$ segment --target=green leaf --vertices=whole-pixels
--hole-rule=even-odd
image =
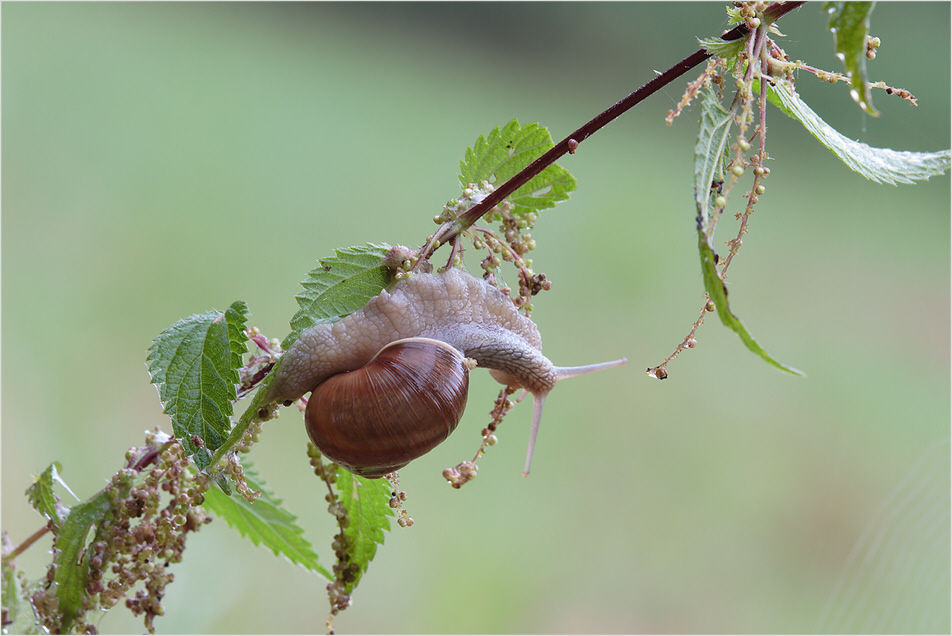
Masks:
[[[246,342],[248,338],[245,332],[248,310],[247,304],[242,301],[235,301],[225,312],[225,318],[227,325],[230,356],[230,366],[234,377],[239,382],[238,370],[243,366],[243,356],[247,351]]]
[[[727,23],[730,28],[736,25],[746,21],[746,18],[742,14],[739,8],[727,5],[726,10],[728,17]]]
[[[712,200],[716,194],[712,189],[712,184],[723,180],[726,166],[729,161],[729,140],[733,121],[733,117],[721,104],[713,87],[709,86],[702,92],[701,101],[700,128],[695,148],[695,197],[699,215],[699,225],[706,233],[709,225]]]
[[[301,309],[291,319],[291,331],[281,344],[284,350],[289,349],[302,331],[317,323],[334,322],[359,309],[371,298],[393,283],[393,275],[385,261],[393,248],[386,244],[368,244],[364,246],[355,246],[335,250],[335,256],[319,260],[320,266],[309,272],[302,284],[304,291],[295,297]],[[280,358],[256,392],[250,404],[228,436],[218,447],[207,463],[216,462],[239,441],[248,428],[261,420],[260,412],[267,412],[269,388],[282,362]],[[227,491],[227,483],[222,483],[222,489]]]
[[[703,278],[706,290],[714,304],[723,324],[738,334],[748,349],[776,368],[797,375],[804,375],[801,371],[783,364],[771,357],[756,341],[749,333],[741,322],[730,310],[726,287],[718,274],[715,261],[714,252],[703,230],[699,227],[699,248]]]
[[[463,187],[485,181],[497,187],[518,173],[554,146],[548,130],[537,123],[531,123],[521,127],[517,120],[513,120],[503,127],[497,127],[487,136],[480,135],[473,147],[467,149],[460,164],[459,180]],[[552,164],[507,198],[514,206],[512,213],[518,215],[554,207],[556,203],[569,198],[569,193],[576,188],[577,182],[573,176],[556,164]]]
[[[940,176],[949,170],[952,151],[926,152],[899,151],[887,148],[874,148],[843,136],[824,121],[810,108],[788,84],[784,83],[777,86],[768,85],[768,98],[788,115],[798,120],[824,145],[840,158],[848,167],[871,181],[896,185],[900,183],[909,184],[917,180],[926,180],[934,176]],[[755,85],[755,91],[760,89]]]
[[[384,264],[384,259],[392,247],[386,244],[369,244],[335,250],[335,256],[319,260],[320,266],[311,271],[302,283],[304,291],[296,296],[300,309],[291,320],[292,333],[283,345],[286,350],[302,330],[321,322],[334,322],[363,307],[370,298],[378,294],[393,282],[392,274]]]
[[[154,340],[147,358],[152,381],[157,386],[164,411],[170,417],[174,432],[200,469],[207,468],[213,451],[221,445],[231,429],[231,418],[239,378],[237,370],[241,367],[241,356],[246,352],[244,326],[248,306],[238,300],[224,313],[214,310],[182,319],[165,330]],[[204,446],[196,446],[190,439],[197,434],[204,442]]]
[[[866,112],[874,116],[880,115],[872,106],[871,92],[867,77],[866,67],[867,36],[869,24],[869,15],[873,9],[875,2],[851,0],[847,2],[840,1],[824,3],[824,7],[830,15],[829,27],[834,35],[836,55],[844,63],[846,74],[851,80],[851,96]]]
[[[58,462],[54,462],[38,477],[34,475],[34,483],[25,491],[29,502],[37,512],[45,518],[54,522],[56,526],[61,526],[63,518],[69,513],[69,507],[63,505],[53,490],[54,483],[60,483],[72,496],[76,497],[61,478],[58,471],[62,468]]]
[[[746,46],[747,38],[742,38],[728,41],[718,37],[712,37],[710,38],[697,38],[700,48],[712,56],[728,60],[729,66],[733,66],[737,58]]]
[[[3,627],[3,634],[41,634],[40,626],[29,600],[30,592],[26,590],[25,576],[22,571],[11,562],[4,561],[2,568],[2,591]]]
[[[512,158],[512,142],[521,129],[518,120],[512,120],[503,127],[496,126],[487,137],[481,134],[478,138],[473,147],[467,149],[460,163],[459,181],[462,186],[472,183],[478,184],[480,180],[485,180],[494,185],[504,182],[505,178],[499,179],[496,174],[497,170],[504,169],[507,161],[519,161]],[[505,171],[514,174],[520,169],[512,170]]]
[[[54,545],[54,562],[56,566],[54,581],[57,585],[58,608],[62,617],[62,632],[67,633],[82,609],[88,577],[89,565],[88,558],[85,554],[86,539],[93,526],[101,526],[106,517],[111,511],[111,503],[109,493],[104,490],[88,500],[73,507],[61,527]]]
[[[726,167],[729,161],[729,140],[734,116],[722,107],[714,87],[707,87],[701,95],[700,129],[695,149],[695,199],[698,212],[697,226],[702,274],[706,290],[724,324],[738,334],[748,348],[770,364],[787,372],[802,375],[799,371],[776,361],[756,342],[736,316],[731,313],[727,297],[727,289],[717,271],[714,252],[711,244],[713,229],[711,214],[712,201],[718,192],[711,185],[723,180]]]
[[[347,509],[349,522],[344,531],[350,550],[351,562],[359,565],[361,575],[365,572],[375,554],[378,545],[384,543],[384,532],[390,530],[389,518],[394,516],[394,511],[389,505],[391,494],[391,483],[385,479],[369,479],[357,476],[345,470],[338,470],[337,486],[339,501]],[[355,580],[348,585],[344,593],[351,593],[362,576],[357,576]]]
[[[276,555],[285,557],[292,563],[318,574],[330,581],[334,579],[333,575],[318,562],[318,556],[303,535],[303,530],[295,523],[296,517],[284,508],[280,499],[275,496],[255,474],[246,461],[243,470],[248,487],[262,493],[253,504],[239,496],[229,496],[214,487],[206,493],[204,505],[209,510],[214,512],[255,545],[264,545]]]

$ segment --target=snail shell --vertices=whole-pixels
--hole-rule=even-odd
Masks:
[[[328,457],[352,472],[367,477],[379,477],[399,469],[444,441],[456,428],[466,405],[469,375],[465,359],[459,351],[444,342],[426,338],[409,338],[387,344],[364,368],[331,376],[315,388],[308,401],[305,417],[307,431],[314,444]]]

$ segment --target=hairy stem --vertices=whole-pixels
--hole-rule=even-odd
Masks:
[[[567,153],[574,154],[580,143],[639,103],[710,57],[708,53],[701,49],[677,63],[598,115],[562,140],[520,172],[498,187],[479,203],[468,210],[457,219],[443,224],[419,253],[422,260],[428,259],[441,244],[447,242],[469,227],[515,191]],[[770,23],[804,4],[805,1],[780,2],[769,7],[764,13],[765,20]],[[746,36],[749,32],[746,25],[742,24],[720,36],[725,40],[735,40]]]

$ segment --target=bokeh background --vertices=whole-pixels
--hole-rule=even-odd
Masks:
[[[699,345],[673,363],[663,384],[644,375],[681,341],[702,304],[691,177],[696,107],[668,128],[662,120],[684,89],[681,81],[647,100],[560,162],[579,179],[578,191],[537,223],[535,263],[556,285],[534,303],[549,358],[565,366],[627,356],[629,367],[565,382],[551,395],[530,479],[520,477],[531,409],[523,404],[509,418],[475,481],[458,492],[442,482],[441,470],[473,454],[497,388],[486,376],[474,381],[467,415],[451,440],[400,473],[415,526],[389,533],[348,611],[335,621],[339,632],[443,633],[949,631],[950,189],[947,175],[915,186],[877,186],[850,172],[795,122],[772,110],[768,124],[772,174],[729,278],[733,308],[769,353],[809,374],[801,379],[777,372],[754,356],[712,316],[698,334]],[[725,27],[723,4],[631,4],[4,3],[2,7],[2,524],[16,543],[41,525],[22,493],[51,460],[62,461],[64,478],[82,498],[101,488],[146,429],[168,426],[143,363],[152,337],[181,317],[244,299],[267,335],[284,337],[300,278],[334,248],[372,241],[421,245],[444,201],[456,196],[458,159],[478,135],[514,118],[543,123],[557,140]],[[163,633],[292,633],[322,631],[327,608],[323,581],[247,543],[220,521],[192,536],[157,627]],[[884,42],[869,74],[917,95],[919,107],[875,91],[880,119],[861,114],[843,85],[831,86],[803,73],[797,87],[813,108],[846,135],[875,146],[934,151],[950,147],[950,6],[946,3],[879,3],[870,31]],[[300,417],[288,411],[268,426],[251,457],[326,558],[333,533],[320,486],[309,472]],[[821,3],[811,3],[780,22],[790,56],[838,71]],[[118,608],[98,623],[103,632],[140,632],[142,623]],[[35,578],[49,558],[45,543],[19,559]],[[725,217],[719,240],[730,239],[737,226]]]

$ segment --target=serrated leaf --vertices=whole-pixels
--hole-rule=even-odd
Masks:
[[[52,462],[40,476],[34,476],[34,482],[26,491],[27,498],[32,507],[43,517],[52,521],[57,526],[62,525],[62,520],[69,512],[69,507],[63,505],[53,489],[55,483],[60,483],[69,493],[73,494],[59,475],[62,466],[57,462]]]
[[[3,634],[41,634],[41,627],[29,599],[29,593],[25,589],[25,577],[22,571],[11,562],[4,561],[2,565],[2,591],[3,627]]]
[[[463,187],[471,183],[476,184],[484,180],[493,185],[500,185],[518,173],[554,146],[549,130],[534,122],[521,127],[516,119],[502,127],[497,127],[487,136],[480,135],[473,147],[467,149],[460,164],[459,180]],[[514,206],[512,212],[515,216],[553,207],[559,202],[569,198],[569,193],[576,188],[577,182],[573,176],[556,164],[552,164],[507,198]]]
[[[301,308],[291,320],[292,333],[282,346],[286,349],[302,330],[320,322],[334,322],[363,307],[369,299],[391,284],[393,280],[388,268],[384,264],[384,258],[392,248],[386,244],[368,244],[364,246],[354,246],[335,250],[335,256],[319,260],[320,266],[308,273],[307,277],[301,284],[305,291],[295,297]]]
[[[741,322],[731,311],[729,305],[726,286],[718,274],[715,262],[714,252],[703,230],[699,228],[699,248],[702,271],[705,288],[716,307],[716,311],[724,325],[736,332],[748,349],[773,366],[783,371],[797,375],[804,375],[801,371],[781,363],[770,356],[756,341]]]
[[[700,48],[713,57],[724,58],[729,61],[729,66],[733,66],[734,62],[745,47],[747,42],[747,38],[742,38],[728,41],[718,37],[711,37],[709,38],[697,38]]]
[[[851,0],[847,2],[840,1],[824,3],[824,7],[830,15],[829,27],[834,36],[836,55],[844,63],[846,74],[850,79],[852,98],[869,114],[875,116],[880,115],[872,106],[871,92],[867,77],[866,66],[867,36],[869,24],[869,15],[873,9],[875,2]]]
[[[512,160],[511,153],[513,146],[512,142],[521,129],[518,120],[512,120],[503,127],[496,126],[488,136],[480,135],[472,148],[468,147],[460,164],[460,171],[459,178],[461,186],[485,180],[494,185],[504,182],[505,178],[500,180],[496,177],[496,171],[504,166],[506,162]],[[508,172],[517,173],[519,169]]]
[[[89,561],[84,552],[88,535],[93,526],[100,526],[111,511],[111,503],[108,492],[102,490],[96,495],[84,502],[73,507],[61,526],[54,547],[55,579],[58,608],[62,618],[62,632],[67,633],[81,610],[88,580]]]
[[[943,174],[949,170],[952,159],[952,151],[924,152],[899,151],[887,148],[875,148],[845,137],[820,118],[799,96],[793,88],[784,83],[777,86],[768,85],[768,98],[789,116],[798,120],[824,145],[843,161],[849,168],[874,182],[895,185],[900,183],[909,184]]]
[[[228,328],[229,349],[231,355],[230,366],[234,373],[234,377],[238,378],[238,371],[243,365],[243,356],[247,351],[246,343],[249,337],[245,334],[248,311],[248,306],[242,301],[235,301],[225,312],[225,317]]]
[[[721,105],[714,88],[709,86],[701,94],[701,105],[700,126],[694,154],[695,194],[701,228],[706,232],[710,218],[711,201],[713,197],[712,184],[723,180],[725,169],[730,158],[728,152],[733,116]]]
[[[212,452],[221,446],[230,431],[233,403],[237,398],[236,387],[239,382],[238,370],[241,366],[241,356],[246,352],[244,326],[247,308],[244,302],[238,300],[224,313],[214,310],[180,320],[162,332],[153,342],[147,359],[153,384],[157,386],[164,411],[170,417],[175,435],[202,470],[208,467]],[[197,434],[204,442],[204,446],[196,446],[190,439]]]
[[[357,476],[345,470],[338,470],[337,486],[339,501],[347,509],[349,522],[344,530],[350,549],[351,562],[359,565],[361,575],[365,572],[375,554],[378,545],[384,543],[384,532],[390,530],[390,518],[395,514],[389,504],[391,493],[391,484],[385,479],[369,479]],[[348,584],[345,593],[351,593],[362,576],[357,576],[354,581]]]
[[[276,555],[285,557],[291,562],[332,581],[334,576],[319,563],[317,555],[303,535],[303,530],[295,523],[297,518],[283,507],[281,502],[245,461],[243,471],[248,487],[262,493],[253,504],[239,496],[229,496],[214,487],[205,494],[205,507],[216,514],[255,545],[264,545]]]
[[[746,17],[741,13],[740,9],[729,5],[726,8],[728,19],[727,23],[729,27],[734,26],[742,22],[746,22]]]

